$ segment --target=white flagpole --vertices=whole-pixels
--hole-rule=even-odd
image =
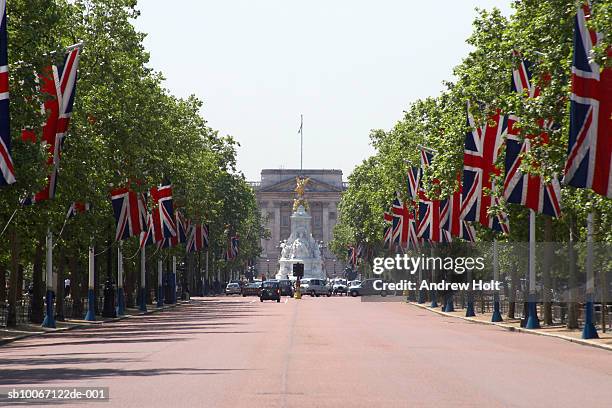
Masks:
[[[95,255],[93,243],[92,239],[92,243],[89,248],[88,261],[88,308],[85,320],[91,321],[95,321],[95,291],[94,293],[95,286],[94,273],[95,259]]]
[[[46,315],[42,324],[43,327],[54,328],[56,327],[54,315],[54,303],[55,295],[53,283],[53,241],[51,229],[48,227],[46,238],[46,311]]]
[[[117,306],[116,311],[118,316],[124,315],[125,313],[124,288],[123,290],[123,261],[122,246],[123,244],[121,240],[118,247],[117,268]]]
[[[493,244],[493,280],[497,283],[499,280],[499,272],[498,249],[498,242],[494,237]],[[499,322],[503,321],[500,310],[499,291],[495,289],[494,294],[494,309],[492,317],[492,322]]]
[[[535,329],[540,328],[539,320],[537,315],[536,288],[536,235],[535,237],[536,229],[536,215],[534,210],[530,209],[529,228],[529,288],[528,311],[528,319],[525,327],[529,329]]]
[[[158,260],[158,277],[157,281],[158,285],[157,292],[157,306],[162,308],[163,304],[163,262],[161,258],[161,256]]]
[[[593,313],[594,289],[593,255],[593,234],[594,212],[590,211],[587,217],[587,239],[586,274],[586,293],[585,314],[585,318],[582,338],[586,339],[599,338],[594,324]]]

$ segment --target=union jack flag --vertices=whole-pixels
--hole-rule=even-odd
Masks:
[[[238,256],[239,246],[239,238],[237,235],[228,239],[228,244],[226,252],[224,259],[227,261],[232,260]]]
[[[507,118],[498,112],[487,120],[486,124],[480,128],[476,126],[473,118],[469,112],[468,105],[467,123],[470,128],[465,137],[464,155],[463,188],[461,206],[461,218],[467,221],[477,221],[487,228],[506,233],[510,232],[506,214],[500,214],[489,216],[488,212],[491,206],[500,204],[499,198],[490,195],[490,191],[496,187],[491,179],[492,175],[497,175],[501,172],[495,165],[507,126]]]
[[[415,215],[413,210],[409,208],[407,204],[402,200],[399,192],[396,192],[396,197],[394,198],[391,210],[394,217],[397,221],[394,225],[394,232],[395,242],[399,244],[403,250],[411,248],[416,250],[419,246],[419,242],[415,225]]]
[[[126,187],[111,190],[111,197],[114,215],[116,222],[116,241],[123,240],[140,234],[147,222],[146,211],[142,196]]]
[[[184,217],[180,211],[177,208],[174,212],[175,216],[175,220],[177,232],[175,236],[163,239],[159,244],[162,248],[168,248],[177,246],[180,243],[186,243],[187,241],[190,230],[189,222]]]
[[[588,29],[587,24],[590,17],[589,3],[585,2],[579,9],[575,18],[574,43],[570,105],[570,126],[568,152],[564,172],[563,183],[580,188],[588,188],[605,197],[612,198],[612,173],[611,169],[612,153],[612,68],[605,68],[600,73],[600,66],[589,59],[592,49],[602,40],[603,35]],[[607,48],[608,57],[612,57],[612,48]]]
[[[159,242],[167,238],[175,237],[177,235],[176,224],[174,217],[172,194],[172,185],[164,185],[159,187],[154,187],[150,189],[150,194],[155,205],[152,212],[155,236],[154,237],[155,242]]]
[[[9,107],[9,87],[8,64],[8,43],[6,19],[6,0],[0,0],[0,14],[1,18],[0,25],[0,186],[5,185],[9,185],[15,183],[15,172],[11,154],[10,118]]]
[[[349,246],[348,251],[348,258],[349,262],[354,268],[357,263],[357,251],[355,247],[353,246]]]
[[[383,246],[386,248],[390,248],[393,244],[395,240],[393,235],[394,227],[395,218],[392,214],[388,212],[384,212],[384,218],[385,224],[383,236]]]
[[[66,217],[67,219],[70,218],[77,216],[79,214],[84,213],[90,209],[90,205],[89,203],[77,202],[73,202],[69,208]]]
[[[41,92],[49,98],[43,103],[43,109],[49,113],[43,129],[42,141],[46,146],[49,153],[47,163],[51,169],[46,186],[32,197],[24,199],[21,204],[27,205],[55,198],[61,151],[72,113],[77,81],[77,70],[79,61],[81,44],[69,48],[61,65],[48,66],[40,77],[41,83]],[[27,140],[32,138],[31,130],[24,130],[22,137]]]
[[[189,231],[189,235],[187,241],[187,252],[196,252],[208,246],[208,226],[204,224],[198,223],[192,225]]]
[[[528,134],[524,141],[519,137],[519,133],[514,124],[519,120],[514,115],[510,115],[508,119],[505,165],[504,196],[507,202],[520,204],[532,209],[537,212],[559,217],[561,212],[560,199],[560,184],[555,174],[550,184],[546,183],[543,176],[526,174],[520,170],[524,155],[528,153],[534,140],[533,136]],[[517,69],[513,70],[512,83],[512,90],[522,94],[525,90],[530,97],[535,98],[540,95],[540,87],[535,85],[532,81],[532,75],[529,62],[523,59]],[[544,129],[550,129],[553,124],[549,121],[539,120],[537,124]],[[539,135],[539,139],[542,144],[548,144],[548,133],[544,131]]]
[[[202,241],[204,248],[208,248],[209,246],[209,225],[207,224],[203,224],[202,227]]]
[[[446,200],[442,200],[430,199],[426,194],[421,181],[419,184],[419,222],[417,230],[417,236],[434,242],[449,242],[451,235],[442,229],[442,210],[447,204]],[[421,166],[424,169],[430,166],[433,158],[433,154],[423,149],[420,154],[421,158]],[[434,184],[438,183],[438,180],[433,180]]]
[[[470,242],[475,242],[476,235],[474,227],[469,222],[465,221],[460,218],[461,202],[462,192],[461,177],[458,173],[457,178],[459,185],[458,190],[453,193],[446,201],[441,211],[441,215],[442,229],[454,236]]]
[[[155,236],[156,236],[154,218],[152,214],[148,214],[147,218],[146,227],[140,234],[140,248],[142,248],[146,245],[152,245],[156,243]]]
[[[416,200],[418,197],[419,186],[420,180],[420,168],[411,166],[408,170],[408,185],[407,183],[408,191],[408,195],[412,200]]]

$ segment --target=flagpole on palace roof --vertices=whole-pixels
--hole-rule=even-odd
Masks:
[[[303,171],[303,114],[301,114],[301,119],[299,131],[300,135],[300,175]]]

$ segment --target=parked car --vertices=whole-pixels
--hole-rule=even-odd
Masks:
[[[278,281],[280,288],[281,297],[282,296],[288,296],[292,297],[294,294],[293,285],[291,281],[287,279],[283,279]]]
[[[265,300],[275,300],[280,303],[280,286],[278,280],[271,280],[269,281],[265,281],[262,285],[260,295],[260,301],[262,302]]]
[[[328,287],[325,280],[319,279],[310,278],[301,280],[300,285],[300,289],[301,293],[306,294],[317,297],[321,295],[331,296],[332,292],[332,288]]]
[[[344,279],[337,279],[333,282],[332,289],[332,293],[335,294],[346,294],[347,292],[347,281]]]
[[[235,283],[231,282],[232,283],[228,283],[225,289],[225,292],[226,296],[229,295],[240,295],[241,293],[241,288],[239,283]]]
[[[261,286],[262,286],[261,282],[252,282],[243,287],[241,292],[243,297],[250,296],[259,296],[261,292]]]
[[[358,285],[354,285],[349,288],[350,295],[354,297],[358,296],[379,295],[384,297],[387,296],[388,292],[384,290],[376,290],[374,287],[374,282],[382,280],[378,278],[370,278],[372,279],[367,279],[363,281]]]

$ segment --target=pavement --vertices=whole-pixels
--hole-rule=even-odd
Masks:
[[[435,314],[421,308],[397,302],[362,302],[357,297],[305,297],[301,300],[285,299],[280,303],[240,297],[192,298],[192,302],[164,311],[86,328],[25,338],[0,347],[0,386],[76,386],[109,387],[110,407],[337,407],[607,407],[612,406],[612,352],[551,337],[526,335],[492,325],[476,324],[453,317]],[[62,401],[62,406],[100,406],[96,403]],[[36,406],[54,406],[41,400]]]
[[[512,331],[523,333],[553,337],[564,340],[587,346],[595,347],[607,350],[612,352],[612,330],[607,328],[604,332],[599,325],[598,330],[598,339],[582,339],[582,328],[578,329],[567,329],[566,325],[556,324],[548,326],[543,324],[540,329],[527,329],[521,327],[521,319],[509,319],[503,315],[504,322],[491,322],[492,312],[478,313],[473,317],[465,317],[465,309],[458,309],[453,312],[442,312],[440,307],[436,308],[432,308],[427,305],[430,303],[422,304],[411,302],[411,305],[445,316],[457,318],[475,323],[492,325]],[[541,317],[541,312],[537,315]]]
[[[88,327],[88,326],[108,323],[117,321],[136,316],[159,312],[176,306],[178,304],[172,304],[159,307],[148,305],[148,310],[143,312],[136,308],[126,308],[124,315],[119,316],[112,318],[97,316],[95,321],[90,321],[82,319],[66,319],[62,321],[56,320],[56,328],[49,328],[43,327],[39,324],[27,323],[29,324],[21,324],[15,327],[6,327],[0,328],[0,346],[21,339],[32,336],[42,335],[46,333],[50,333],[59,332]],[[185,301],[178,301],[179,305]]]

